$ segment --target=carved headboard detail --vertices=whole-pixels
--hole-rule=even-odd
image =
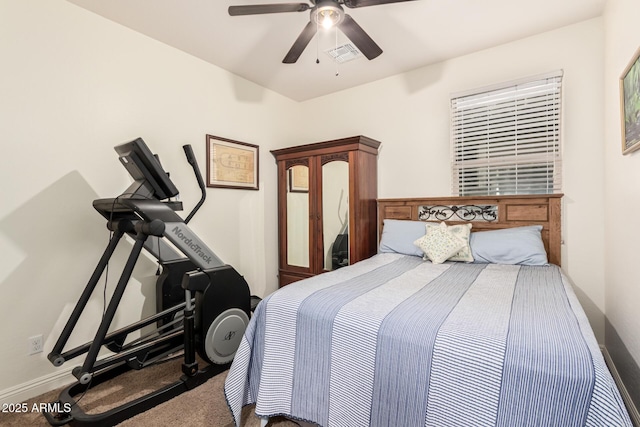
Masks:
[[[551,194],[549,195],[482,196],[427,198],[378,199],[378,229],[381,236],[384,219],[416,220],[431,221],[444,221],[450,224],[473,223],[472,231],[484,231],[530,225],[543,225],[542,237],[548,256],[549,262],[561,266],[561,202],[562,194]]]

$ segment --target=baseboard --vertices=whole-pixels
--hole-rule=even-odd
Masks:
[[[68,385],[76,380],[71,373],[73,366],[35,379],[15,386],[4,390],[0,391],[0,405],[15,403],[20,403],[44,393]],[[46,402],[37,402],[40,403],[48,403]]]
[[[623,400],[628,411],[631,419],[635,427],[640,427],[640,413],[636,407],[621,378],[617,369],[608,351],[605,346],[601,345],[600,347],[604,358]]]

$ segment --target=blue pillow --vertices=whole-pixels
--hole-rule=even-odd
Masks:
[[[547,256],[541,236],[542,225],[535,225],[480,232],[473,232],[470,236],[470,245],[475,263],[517,264],[524,265],[548,265],[548,261]]]
[[[426,230],[425,223],[421,221],[383,219],[383,227],[379,250],[380,253],[397,253],[422,257],[424,255],[421,249],[414,245],[414,242],[426,234]]]

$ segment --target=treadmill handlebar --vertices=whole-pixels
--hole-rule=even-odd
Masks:
[[[199,201],[193,209],[185,219],[185,223],[188,223],[200,208],[204,202],[206,198],[206,186],[204,181],[199,167],[191,145],[186,143],[183,147],[187,160],[192,167],[196,176],[197,181],[199,186],[201,190],[201,197]]]
[[[189,144],[187,144],[183,146],[184,151],[188,161],[192,166],[195,162],[196,164],[195,156],[191,145]]]

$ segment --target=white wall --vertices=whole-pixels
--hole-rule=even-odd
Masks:
[[[604,140],[605,152],[605,217],[604,226],[606,234],[605,246],[606,274],[606,315],[637,365],[640,365],[640,311],[637,306],[640,301],[640,269],[638,269],[638,242],[640,242],[640,229],[635,221],[636,213],[640,211],[640,151],[623,156],[621,152],[621,128],[619,78],[634,54],[640,46],[640,35],[637,18],[640,14],[640,3],[636,0],[609,0],[604,16],[606,28],[605,39],[605,81],[604,116],[605,136]]]
[[[207,202],[189,225],[222,259],[244,274],[254,293],[263,296],[277,288],[276,167],[269,150],[295,144],[288,125],[297,113],[294,102],[62,0],[1,1],[0,6],[0,120],[2,201],[0,208],[0,312],[2,316],[0,339],[0,391],[28,386],[29,381],[58,372],[46,358],[110,237],[104,221],[91,206],[92,199],[118,196],[131,181],[112,147],[141,136],[157,154],[180,190],[187,213],[199,199],[198,185],[180,147],[190,142],[205,173],[205,133],[260,145],[260,191],[209,189]],[[123,325],[154,311],[155,264],[149,260],[137,267],[114,324]],[[94,335],[102,310],[101,292],[97,291],[70,344],[84,343]],[[46,352],[27,357],[27,337],[43,333]],[[109,269],[109,289],[113,288],[128,248],[122,247]],[[81,360],[69,362],[70,367],[80,364]]]
[[[603,148],[603,23],[601,17],[409,72],[304,103],[308,117],[317,117],[316,111],[322,111],[322,121],[309,123],[304,130],[304,142],[358,134],[366,135],[382,142],[379,158],[379,197],[443,196],[451,194],[449,122],[449,94],[560,69],[564,69],[563,88],[563,148],[564,152],[563,187],[564,196],[563,249],[563,268],[573,280],[578,294],[599,340],[603,341],[605,297],[604,282]]]

